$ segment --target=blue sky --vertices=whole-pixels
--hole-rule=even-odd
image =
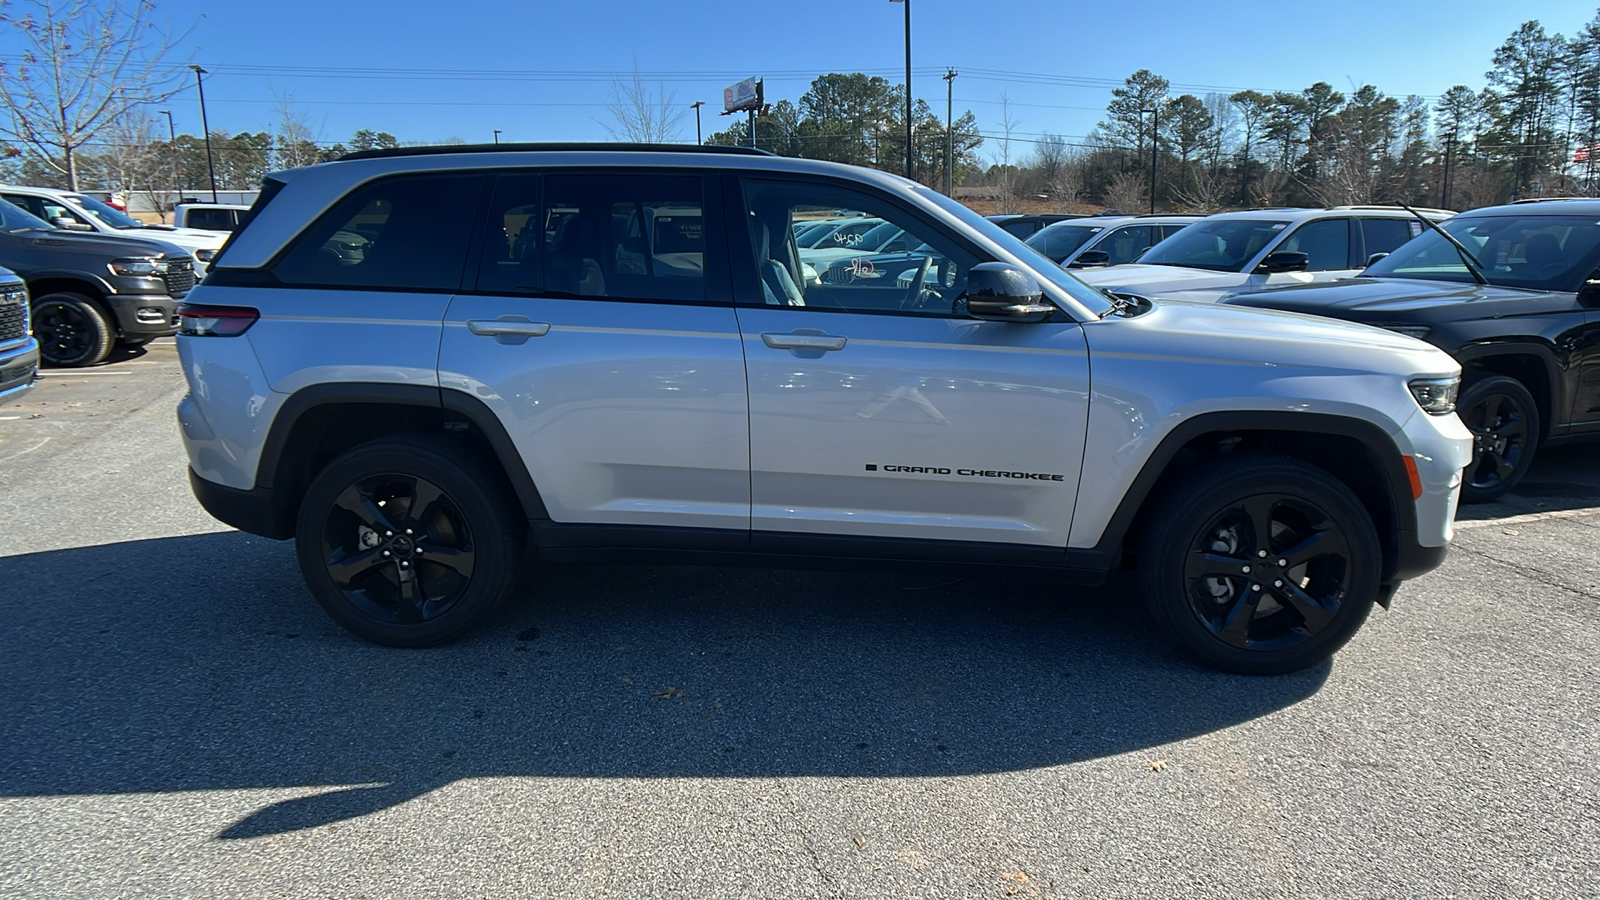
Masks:
[[[211,71],[206,88],[211,127],[232,132],[272,128],[279,98],[290,99],[324,141],[345,140],[358,127],[391,132],[404,141],[489,140],[497,127],[505,140],[605,140],[610,78],[637,66],[651,87],[675,94],[679,103],[707,100],[706,134],[728,124],[719,116],[722,87],[747,75],[766,75],[768,100],[797,99],[813,76],[832,71],[863,71],[903,80],[903,6],[884,0],[797,0],[793,2],[710,0],[569,2],[495,0],[344,2],[337,0],[158,0],[160,15],[193,27],[184,53]],[[1009,95],[1020,138],[1048,132],[1081,137],[1099,120],[1113,83],[1144,66],[1172,80],[1179,90],[1298,89],[1321,79],[1344,91],[1368,82],[1393,95],[1437,95],[1454,83],[1480,86],[1495,47],[1523,21],[1536,15],[1548,30],[1571,34],[1596,15],[1597,1],[1522,4],[1425,0],[1339,0],[1333,3],[1290,3],[1259,0],[1044,3],[913,0],[914,92],[943,112],[945,67],[956,67],[955,110],[972,109],[985,133],[1000,130],[1001,95]],[[192,86],[169,102],[180,131],[199,132],[198,104]],[[0,55],[14,55],[15,44],[0,37]],[[693,115],[685,120],[684,138],[694,139]]]

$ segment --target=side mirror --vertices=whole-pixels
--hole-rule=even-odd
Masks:
[[[1276,251],[1268,255],[1257,268],[1255,272],[1268,274],[1286,272],[1303,271],[1309,266],[1309,255],[1303,252],[1291,251]]]
[[[50,224],[57,228],[69,230],[82,231],[93,231],[92,226],[67,216],[59,216],[51,219]]]
[[[1366,265],[1370,266],[1390,255],[1386,252],[1379,252],[1370,255],[1366,261]]]
[[[1579,305],[1588,308],[1600,308],[1600,269],[1597,269],[1588,276],[1578,290],[1577,297]]]
[[[1031,274],[1007,263],[989,262],[975,265],[968,274],[967,297],[967,313],[975,319],[1021,323],[1041,322],[1050,318],[1056,310],[1055,306],[1044,301],[1039,283]]]
[[[1097,250],[1087,250],[1080,254],[1069,264],[1069,268],[1084,268],[1110,266],[1111,256],[1107,251]]]

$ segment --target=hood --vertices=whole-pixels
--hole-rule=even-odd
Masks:
[[[1473,317],[1490,312],[1490,307],[1506,303],[1526,304],[1541,297],[1558,296],[1563,305],[1570,304],[1571,294],[1467,283],[1406,278],[1355,278],[1338,282],[1284,287],[1231,295],[1220,301],[1226,304],[1286,310],[1316,314],[1381,318],[1385,316],[1445,308],[1459,308]]]
[[[1443,351],[1420,340],[1375,327],[1304,314],[1200,302],[1158,301],[1150,312],[1130,318],[1108,317],[1099,324],[1133,326],[1115,329],[1121,333],[1115,342],[1139,353],[1217,363],[1224,366],[1253,366],[1269,368],[1281,376],[1297,374],[1375,374],[1405,378],[1434,374],[1442,375],[1459,372],[1459,364]],[[1097,342],[1091,339],[1091,353]]]
[[[154,240],[163,241],[191,249],[219,249],[229,233],[189,228],[183,228],[167,225],[148,225],[143,228],[118,230],[116,236],[145,240]]]
[[[1165,292],[1179,292],[1191,290],[1214,290],[1238,287],[1247,283],[1248,274],[1236,272],[1222,272],[1184,267],[1132,264],[1104,268],[1072,270],[1073,275],[1094,287],[1129,290],[1136,293],[1159,297]]]
[[[136,238],[110,235],[94,232],[81,232],[65,230],[34,230],[16,234],[34,247],[43,248],[58,247],[74,253],[101,253],[108,257],[163,255],[185,257],[191,256],[189,251],[172,243],[153,238]]]

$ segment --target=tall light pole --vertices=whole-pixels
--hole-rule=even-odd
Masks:
[[[702,144],[703,142],[701,127],[701,115],[700,108],[704,105],[704,101],[697,101],[690,106],[695,112],[696,117],[697,141],[697,145]]]
[[[208,72],[198,65],[192,63],[189,67],[195,72],[202,116],[202,120],[207,156],[208,170],[212,195],[214,203],[218,202],[218,197],[212,149],[203,89],[203,81],[202,76]]]
[[[499,137],[502,132],[500,129],[493,129],[493,141],[497,146],[500,142]]]
[[[1450,179],[1451,173],[1452,151],[1457,138],[1456,132],[1452,131],[1444,136],[1445,145],[1444,166],[1442,185],[1441,208],[1449,209],[1450,204],[1450,192],[1451,186]]]
[[[953,196],[953,80],[959,74],[951,67],[943,78],[947,83],[947,118],[946,165],[946,196]]]
[[[170,110],[159,110],[158,112],[166,116],[169,123],[169,159],[172,172],[173,184],[181,202],[182,196],[182,189],[176,153],[175,130],[172,114]],[[163,221],[165,221],[165,210],[163,210]]]
[[[905,52],[906,86],[905,112],[906,140],[905,174],[908,179],[914,179],[914,151],[912,139],[912,76],[911,53],[911,0],[891,0],[891,2],[900,2],[905,4]]]

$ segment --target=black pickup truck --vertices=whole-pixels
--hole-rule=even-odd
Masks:
[[[1525,202],[1465,212],[1438,224],[1456,243],[1431,229],[1371,264],[1357,279],[1232,295],[1220,302],[1302,312],[1374,325],[1422,339],[1452,354],[1465,368],[1458,410],[1476,440],[1474,461],[1466,468],[1462,502],[1487,501],[1514,487],[1525,475],[1539,445],[1600,434],[1600,200],[1570,199]]]
[[[23,278],[31,298],[32,331],[39,344],[39,354],[46,364],[65,367],[94,365],[104,360],[118,343],[135,348],[157,337],[174,334],[177,329],[176,303],[195,283],[193,256],[173,244],[141,238],[135,239],[58,229],[9,202],[0,201],[0,264]]]

